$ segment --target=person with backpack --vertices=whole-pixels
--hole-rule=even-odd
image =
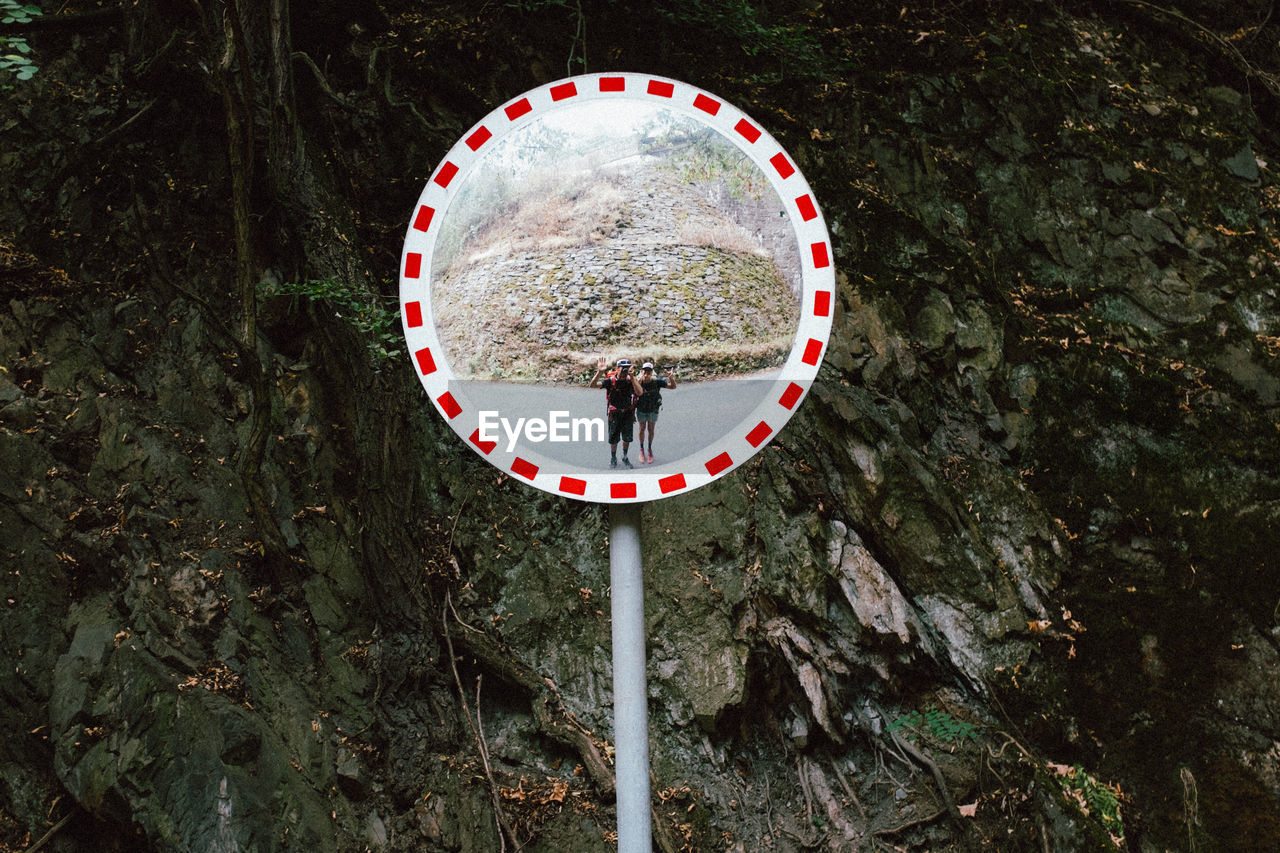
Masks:
[[[640,388],[631,371],[632,365],[628,359],[619,359],[616,370],[605,375],[608,364],[608,360],[601,356],[597,362],[597,370],[588,386],[592,388],[604,388],[606,392],[606,402],[609,430],[609,440],[611,457],[610,468],[617,468],[617,444],[622,443],[622,461],[626,468],[634,468],[628,457],[629,446],[632,441],[636,403],[640,395]]]
[[[653,440],[659,410],[662,404],[661,388],[673,390],[677,387],[674,371],[669,371],[666,377],[656,377],[653,362],[645,362],[635,383],[638,396],[636,407],[636,418],[639,424],[640,457],[642,462],[654,463]],[[648,449],[646,454],[645,441],[648,434]]]

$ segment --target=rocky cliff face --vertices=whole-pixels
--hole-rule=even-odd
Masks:
[[[643,509],[657,841],[666,850],[933,849],[1270,849],[1280,838],[1277,578],[1279,279],[1269,70],[1199,42],[1187,19],[1232,29],[1250,20],[1207,20],[1191,2],[1161,19],[1123,3],[1066,15],[1035,4],[961,10],[789,12],[814,41],[789,41],[822,75],[777,82],[767,40],[739,79],[719,70],[742,59],[740,39],[708,40],[705,23],[617,15],[595,33],[620,64],[654,65],[628,47],[659,31],[670,53],[653,67],[755,107],[802,167],[831,224],[840,276],[835,329],[819,382],[794,420],[757,458],[717,484]],[[16,152],[1,156],[0,257],[0,552],[5,556],[0,681],[0,841],[19,848],[55,829],[48,850],[501,850],[608,851],[612,803],[607,513],[502,480],[433,417],[405,360],[371,357],[344,304],[280,296],[261,304],[259,346],[233,346],[224,138],[217,99],[193,114],[180,81],[202,74],[180,39],[158,54],[168,76],[127,64],[110,29],[69,48],[1,107]],[[298,78],[312,142],[323,141],[363,241],[394,271],[402,219],[438,156],[478,114],[538,80],[541,45],[516,65],[507,32],[559,31],[550,13],[504,10],[486,24],[448,12],[428,21],[388,6],[405,52],[436,46],[430,113],[449,128],[433,136],[364,76],[382,54],[328,66],[342,103]],[[318,208],[291,213],[262,204],[260,258],[284,269]],[[258,471],[242,461],[262,409],[271,433]],[[278,550],[252,512],[248,478],[264,486]],[[253,391],[251,359],[264,368],[269,392]],[[481,76],[491,96],[455,82]],[[339,146],[324,122],[350,129]]]

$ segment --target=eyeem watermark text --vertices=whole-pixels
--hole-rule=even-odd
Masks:
[[[514,424],[507,417],[500,417],[497,411],[480,410],[479,415],[479,440],[486,442],[497,442],[500,436],[494,431],[500,426],[507,439],[506,452],[512,452],[521,436],[528,442],[537,443],[545,441],[556,442],[605,441],[607,433],[606,419],[585,417],[571,418],[569,411],[551,411],[548,418],[517,418]]]

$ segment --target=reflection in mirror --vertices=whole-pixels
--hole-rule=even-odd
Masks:
[[[431,270],[432,310],[444,353],[458,379],[584,385],[594,372],[596,357],[648,360],[679,373],[681,382],[757,374],[781,366],[792,348],[799,319],[802,277],[795,232],[775,191],[754,163],[716,130],[672,110],[626,101],[599,101],[573,105],[547,114],[494,143],[465,178],[442,223]]]

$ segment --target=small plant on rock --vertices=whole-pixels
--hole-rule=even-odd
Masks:
[[[1082,812],[1098,821],[1111,837],[1112,841],[1119,847],[1123,848],[1125,835],[1121,811],[1121,793],[1118,787],[1103,783],[1089,773],[1079,763],[1073,766],[1050,764],[1049,768],[1068,797],[1080,807]]]
[[[0,72],[8,72],[13,74],[17,80],[23,81],[31,79],[39,69],[31,59],[32,49],[23,36],[0,36]],[[0,24],[29,23],[34,17],[42,14],[40,8],[34,5],[18,3],[14,0],[0,0]]]
[[[271,296],[280,294],[306,297],[312,301],[325,303],[337,316],[352,326],[363,338],[371,358],[377,366],[396,358],[403,351],[398,312],[387,304],[396,302],[395,297],[384,297],[362,292],[347,283],[326,279],[282,283],[268,290],[264,295]]]
[[[913,710],[894,719],[887,725],[887,731],[904,730],[907,739],[914,739],[917,733],[924,733],[942,745],[949,745],[967,739],[976,739],[981,728],[976,724],[961,720],[940,709],[932,708],[923,711]]]

